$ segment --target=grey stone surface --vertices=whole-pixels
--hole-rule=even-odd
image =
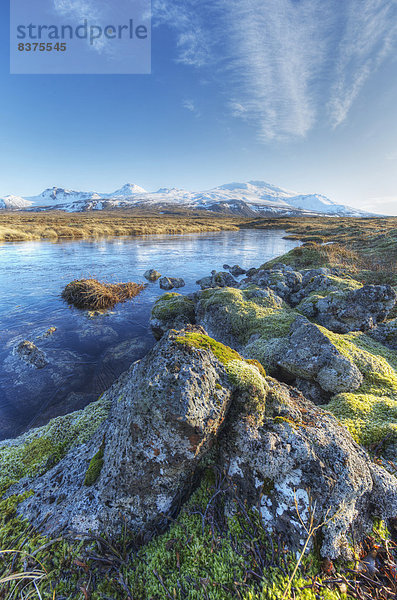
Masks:
[[[291,331],[288,341],[288,347],[278,361],[278,365],[289,373],[301,378],[317,382],[324,391],[334,393],[353,391],[357,390],[363,381],[363,377],[358,368],[338,351],[328,338],[321,332],[317,326],[309,322],[303,317],[299,317],[291,327]]]
[[[19,343],[15,351],[18,357],[21,359],[27,364],[38,369],[44,368],[48,363],[44,352],[37,347],[34,343],[28,340],[25,340]]]
[[[397,296],[392,287],[388,285],[366,285],[361,288],[348,293],[344,292],[335,292],[318,300],[315,306],[315,310],[313,316],[317,322],[323,325],[332,331],[339,333],[346,333],[352,331],[366,331],[371,329],[378,323],[386,319],[389,313],[395,305]]]
[[[393,319],[385,323],[381,323],[368,332],[368,335],[377,341],[392,349],[393,350],[397,350],[397,319]]]
[[[141,361],[132,366],[104,396],[105,400],[113,402],[109,418],[88,443],[75,448],[58,464],[44,475],[31,482],[21,481],[10,493],[28,486],[33,492],[33,496],[20,505],[20,513],[38,526],[48,514],[41,530],[53,533],[65,529],[80,533],[101,532],[116,535],[122,530],[124,517],[129,526],[137,531],[154,528],[161,522],[167,523],[165,515],[171,514],[188,489],[198,463],[210,447],[223,422],[232,397],[233,388],[223,366],[209,350],[195,350],[177,343],[175,333],[170,333]],[[91,486],[83,485],[90,462],[102,446],[104,450],[103,465],[98,478]]]
[[[235,265],[231,267],[230,266],[229,270],[232,276],[237,277],[245,274],[246,272],[246,270],[242,268],[238,265]]]
[[[231,274],[227,272],[219,272],[213,271],[210,276],[202,278],[196,282],[200,286],[202,290],[204,289],[222,287],[238,287],[239,284]]]
[[[185,282],[182,278],[164,277],[160,279],[160,288],[165,290],[167,291],[171,290],[175,288],[180,288],[185,286]]]
[[[316,407],[296,391],[268,378],[270,389],[267,397],[265,418],[263,422],[241,415],[236,418],[222,436],[220,451],[221,467],[227,470],[232,483],[237,487],[238,493],[248,505],[258,507],[265,526],[284,535],[290,548],[297,550],[301,549],[307,536],[298,516],[295,500],[304,525],[308,525],[311,509],[316,505],[315,524],[319,524],[330,517],[334,517],[322,530],[321,555],[332,558],[350,554],[349,543],[353,531],[356,540],[361,539],[365,531],[371,529],[375,505],[377,515],[389,518],[397,512],[397,480],[383,469],[374,465],[365,451],[355,443],[346,429],[331,415]]]

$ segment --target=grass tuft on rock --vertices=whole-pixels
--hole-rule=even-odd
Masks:
[[[117,304],[124,302],[137,296],[145,287],[145,285],[131,282],[114,284],[106,283],[93,279],[84,279],[80,280],[74,280],[65,287],[62,293],[62,298],[72,305],[79,309],[100,310],[112,308]]]
[[[92,486],[98,479],[100,475],[104,462],[104,448],[102,445],[98,451],[91,460],[85,476],[84,483],[85,486]]]

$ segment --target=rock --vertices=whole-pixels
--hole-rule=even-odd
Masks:
[[[31,341],[25,340],[18,345],[16,349],[16,354],[27,364],[38,369],[44,368],[48,363],[45,355],[43,351],[39,350],[37,346]]]
[[[246,274],[246,270],[245,270],[238,265],[233,265],[235,266],[229,267],[229,269],[230,273],[235,277]]]
[[[206,277],[201,279],[196,282],[200,286],[202,290],[210,288],[214,288],[221,287],[219,288],[228,287],[238,287],[239,284],[230,273],[226,272],[219,272],[213,271],[210,277]]]
[[[271,289],[279,296],[288,301],[291,295],[297,292],[300,288],[302,281],[302,275],[298,272],[293,271],[291,268],[285,265],[279,264],[268,270],[259,269],[251,271],[251,273],[247,272],[247,277],[240,282],[240,287],[245,288],[251,285],[256,285],[260,287],[266,287]]]
[[[296,318],[297,314],[288,315],[285,319],[285,324],[277,322],[277,314],[284,318],[282,309],[283,301],[272,290],[251,286],[246,289],[224,288],[203,290],[197,294],[196,313],[196,320],[211,336],[225,344],[229,345],[238,350],[243,349],[250,338],[253,334],[265,332],[270,336],[282,335],[283,327],[288,333],[291,322]]]
[[[303,524],[308,524],[312,507],[316,505],[315,524],[332,517],[321,533],[321,554],[330,558],[349,553],[350,534],[359,542],[373,524],[374,505],[378,519],[389,519],[397,515],[397,479],[375,464],[334,417],[309,401],[297,390],[265,376],[260,366],[249,364],[233,350],[208,337],[200,327],[191,326],[189,331],[169,331],[144,359],[134,364],[102,397],[100,412],[107,411],[88,437],[74,443],[59,463],[54,465],[53,445],[45,438],[41,446],[52,453],[7,492],[8,496],[29,490],[33,494],[18,505],[18,514],[44,534],[54,536],[65,530],[74,533],[118,537],[125,527],[134,532],[144,534],[163,529],[175,515],[180,505],[201,473],[201,461],[217,437],[219,443],[214,458],[217,470],[228,473],[229,482],[225,506],[227,515],[233,514],[235,490],[248,508],[259,510],[266,530],[281,534],[291,552],[301,550],[307,535],[295,510],[295,498]],[[290,338],[316,339],[319,329],[302,318],[295,323]],[[16,456],[20,456],[22,441],[0,446],[0,478],[7,465],[10,471],[9,453],[15,446]],[[45,428],[25,434],[37,450]],[[58,420],[52,431],[69,432],[70,426],[62,428],[62,419],[77,420],[71,415]],[[318,346],[325,347],[332,365],[336,355],[318,338]],[[228,290],[210,291],[225,294]],[[308,368],[314,373],[318,370],[312,366]]]
[[[311,381],[298,377],[293,384],[305,397],[316,405],[325,405],[330,401],[331,397],[331,393],[328,393],[323,390],[320,385],[313,381]]]
[[[160,288],[166,290],[171,290],[175,288],[180,288],[185,286],[185,281],[181,278],[163,277],[160,281]]]
[[[373,338],[377,341],[394,350],[397,350],[397,319],[393,319],[385,323],[381,323],[368,332],[368,335]]]
[[[366,285],[361,288],[347,293],[343,292],[335,292],[317,300],[313,307],[313,316],[319,324],[323,325],[332,331],[339,333],[347,333],[351,331],[366,331],[371,329],[378,323],[385,320],[395,304],[397,296],[392,287],[388,285]]]
[[[373,525],[374,506],[378,517],[388,519],[397,513],[397,480],[383,469],[373,464],[367,453],[354,442],[347,430],[331,415],[315,406],[295,390],[268,378],[270,390],[267,396],[265,417],[262,422],[252,416],[239,415],[222,434],[219,455],[221,461],[219,467],[226,470],[242,501],[246,501],[248,507],[258,507],[266,530],[273,530],[282,535],[290,549],[296,551],[302,550],[307,534],[299,519],[295,506],[295,500],[304,525],[308,526],[312,507],[316,506],[315,519],[316,525],[333,516],[321,533],[321,555],[332,559],[341,555],[350,556],[351,533],[359,540]],[[231,501],[227,507],[228,514],[233,514],[234,506]]]
[[[184,333],[169,332],[143,360],[136,363],[102,396],[102,401],[112,405],[109,417],[88,442],[74,448],[54,467],[45,474],[27,483],[33,495],[19,505],[19,513],[44,532],[53,534],[64,530],[81,533],[105,533],[117,536],[126,524],[132,530],[140,532],[169,524],[166,515],[173,515],[191,485],[193,476],[202,458],[211,446],[223,422],[235,388],[231,382],[224,365],[209,348],[196,349],[179,342]],[[8,491],[11,494],[22,488],[27,482],[23,480]]]
[[[307,321],[304,317],[300,317],[293,323],[288,341],[288,347],[278,361],[278,365],[289,373],[301,378],[317,382],[324,391],[334,393],[354,391],[361,387],[363,376],[357,367],[340,353],[327,337],[321,332],[317,326]]]
[[[148,281],[152,282],[156,282],[159,278],[160,280],[161,275],[158,271],[154,269],[149,269],[151,270],[147,270],[144,274],[144,276]]]
[[[340,282],[335,278],[330,276],[329,273],[322,273],[322,271],[328,271],[328,269],[316,269],[303,274],[302,285],[299,290],[291,295],[290,302],[294,305],[299,304],[301,300],[309,296],[314,293],[321,296],[333,291],[335,292],[340,291]],[[361,287],[358,283],[356,287]]]
[[[196,322],[195,317],[195,306],[193,301],[185,296],[174,293],[170,293],[162,296],[157,300],[152,309],[150,323],[154,336],[159,339],[170,329],[182,329],[188,324],[193,324]]]

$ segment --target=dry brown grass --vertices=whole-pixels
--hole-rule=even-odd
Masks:
[[[158,234],[178,234],[195,233],[228,230],[237,230],[250,220],[244,218],[217,216],[204,212],[194,212],[182,211],[172,214],[161,214],[154,212],[119,211],[76,213],[54,212],[37,213],[19,212],[0,212],[0,242],[28,241],[46,239],[54,241],[69,239],[97,238],[113,236],[136,236]]]
[[[102,310],[112,308],[117,304],[124,302],[137,296],[145,287],[145,285],[131,282],[113,284],[100,282],[94,279],[84,279],[80,280],[74,280],[65,287],[62,293],[62,298],[79,309]]]

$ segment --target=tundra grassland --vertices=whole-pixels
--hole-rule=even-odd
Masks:
[[[47,239],[48,240],[96,238],[116,236],[136,236],[156,234],[182,234],[206,232],[215,232],[225,230],[237,230],[245,224],[250,219],[228,216],[219,216],[206,212],[191,212],[183,211],[170,214],[162,214],[158,212],[116,211],[101,212],[67,213],[59,211],[41,212],[0,212],[0,242],[26,241]]]

